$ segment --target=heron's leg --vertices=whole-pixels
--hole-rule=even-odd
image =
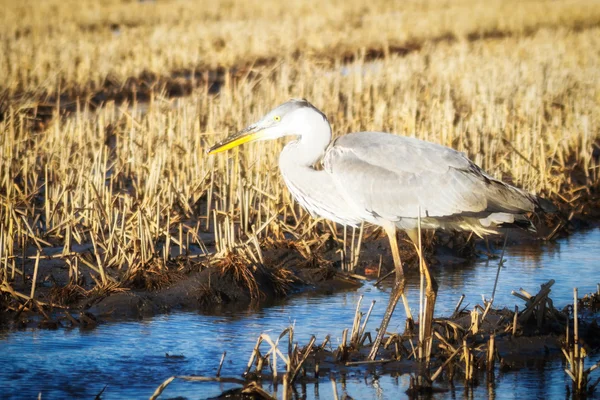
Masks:
[[[405,285],[405,279],[399,252],[396,234],[396,227],[393,225],[384,227],[388,236],[395,266],[396,278],[390,297],[379,331],[371,349],[369,356],[369,360],[374,360],[376,356],[395,308],[400,298],[402,297],[406,312],[407,319],[412,319],[412,318],[406,297],[404,293]]]
[[[413,243],[419,256],[422,260],[423,266],[423,274],[425,275],[426,283],[425,296],[426,300],[424,320],[419,322],[424,324],[424,339],[428,339],[432,334],[433,316],[438,289],[438,285],[429,270],[428,266],[420,252],[419,245],[418,230],[416,229],[406,231]]]

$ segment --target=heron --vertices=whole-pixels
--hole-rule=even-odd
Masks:
[[[208,154],[215,154],[251,141],[272,140],[287,136],[295,136],[281,151],[278,162],[281,175],[293,198],[313,216],[325,218],[345,226],[355,227],[365,222],[382,227],[389,239],[395,270],[395,280],[387,307],[379,330],[368,357],[374,361],[399,298],[403,299],[407,320],[412,318],[404,292],[405,286],[404,271],[398,246],[397,231],[403,230],[418,250],[419,228],[433,230],[470,231],[481,237],[497,233],[500,225],[516,223],[532,224],[526,215],[544,207],[543,199],[494,178],[486,173],[462,153],[448,147],[410,137],[381,132],[360,132],[343,135],[332,141],[332,129],[326,115],[305,99],[292,99],[273,109],[257,122],[215,144],[207,150]],[[432,334],[433,315],[438,286],[425,263],[422,270],[426,281],[423,329],[425,339]]]

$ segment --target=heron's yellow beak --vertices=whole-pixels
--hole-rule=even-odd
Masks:
[[[210,155],[225,151],[243,144],[249,142],[254,141],[260,139],[263,135],[263,128],[255,126],[250,126],[243,130],[228,137],[222,141],[209,148],[207,152]]]

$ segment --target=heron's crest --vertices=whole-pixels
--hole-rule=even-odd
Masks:
[[[305,108],[309,108],[315,111],[322,116],[324,120],[328,120],[327,119],[326,115],[313,105],[307,100],[303,98],[301,99],[293,98],[278,106],[268,114],[278,115],[282,118],[287,115],[299,109]]]

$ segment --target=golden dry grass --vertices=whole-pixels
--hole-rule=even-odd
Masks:
[[[0,88],[12,94],[25,92],[54,94],[69,91],[85,93],[100,89],[107,84],[122,85],[128,78],[150,73],[167,76],[176,70],[194,71],[221,66],[229,67],[266,59],[282,59],[298,53],[303,57],[328,58],[363,49],[388,49],[392,47],[413,46],[429,40],[451,37],[461,38],[491,35],[525,34],[544,27],[563,27],[581,29],[600,24],[600,2],[592,0],[527,1],[511,0],[459,0],[401,1],[373,0],[369,1],[267,0],[221,0],[200,2],[191,0],[137,1],[113,0],[92,1],[60,0],[1,0],[3,11],[0,15],[0,42],[2,46],[0,61]]]
[[[599,164],[592,151],[599,141],[600,89],[600,8],[592,1],[476,2],[406,2],[396,6],[377,1],[364,4],[301,2],[229,2],[222,8],[193,7],[188,2],[127,3],[116,1],[92,2],[79,9],[50,0],[31,7],[30,2],[11,3],[1,18],[0,38],[6,55],[0,62],[1,86],[10,93],[92,90],[110,77],[119,81],[148,70],[167,75],[177,69],[249,64],[257,58],[273,58],[273,62],[253,69],[253,77],[245,79],[226,73],[224,84],[216,95],[200,87],[189,98],[167,99],[156,93],[149,103],[108,103],[92,110],[83,99],[69,117],[56,118],[38,133],[18,102],[10,103],[0,125],[0,246],[3,276],[10,280],[22,273],[22,259],[52,246],[65,246],[61,256],[76,273],[85,268],[104,286],[125,280],[130,270],[167,263],[171,252],[205,251],[201,230],[214,231],[216,253],[222,256],[235,248],[259,263],[261,239],[293,235],[310,256],[316,227],[338,234],[330,222],[312,220],[294,203],[278,175],[277,158],[282,142],[253,144],[217,157],[206,157],[205,149],[223,136],[252,122],[272,107],[292,97],[306,97],[328,115],[336,134],[365,130],[381,130],[421,138],[462,150],[491,174],[576,207],[578,199],[598,186]],[[403,56],[390,54],[366,63],[360,49],[408,45],[418,42],[418,49]],[[93,257],[85,256],[73,247],[92,243]],[[347,50],[359,56],[349,64],[341,63]],[[119,24],[120,34],[112,33],[110,24]],[[452,34],[453,40],[438,40]]]

